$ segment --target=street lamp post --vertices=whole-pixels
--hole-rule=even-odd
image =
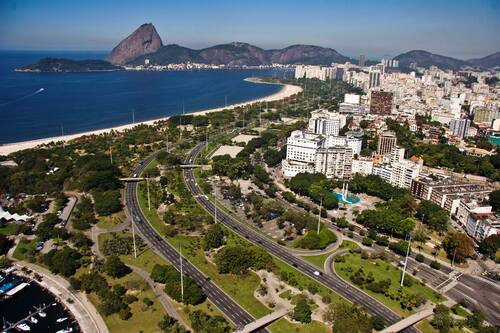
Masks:
[[[321,215],[322,205],[323,197],[321,197],[319,211],[318,216],[317,233],[318,235],[320,231],[320,227]]]
[[[409,237],[408,244],[405,261],[404,264],[402,276],[400,285],[403,286],[404,280],[405,275],[408,261],[409,254],[411,246],[411,232],[409,232]]]

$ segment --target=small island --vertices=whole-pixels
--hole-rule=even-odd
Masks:
[[[105,71],[110,71],[121,70],[122,68],[103,60],[74,60],[63,58],[49,58],[44,58],[33,64],[17,68],[16,71],[23,72],[82,72]]]

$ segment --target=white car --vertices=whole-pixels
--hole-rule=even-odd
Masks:
[[[322,274],[318,271],[314,271],[313,273],[315,276],[319,276]]]

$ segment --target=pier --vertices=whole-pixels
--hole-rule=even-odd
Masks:
[[[18,325],[24,322],[28,324],[29,323],[33,324],[29,321],[30,317],[37,315],[41,312],[42,312],[52,306],[54,306],[58,303],[52,303],[48,305],[44,305],[38,308],[35,307],[36,311],[34,312],[30,312],[27,316],[20,320],[15,323],[4,322],[2,333],[6,333],[10,331],[12,329],[16,329],[17,325]]]

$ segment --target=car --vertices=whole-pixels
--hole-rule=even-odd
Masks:
[[[135,178],[137,178],[137,173],[134,173],[132,177]]]
[[[320,272],[316,270],[315,272],[314,270],[313,274],[316,276],[320,276],[322,274]]]

